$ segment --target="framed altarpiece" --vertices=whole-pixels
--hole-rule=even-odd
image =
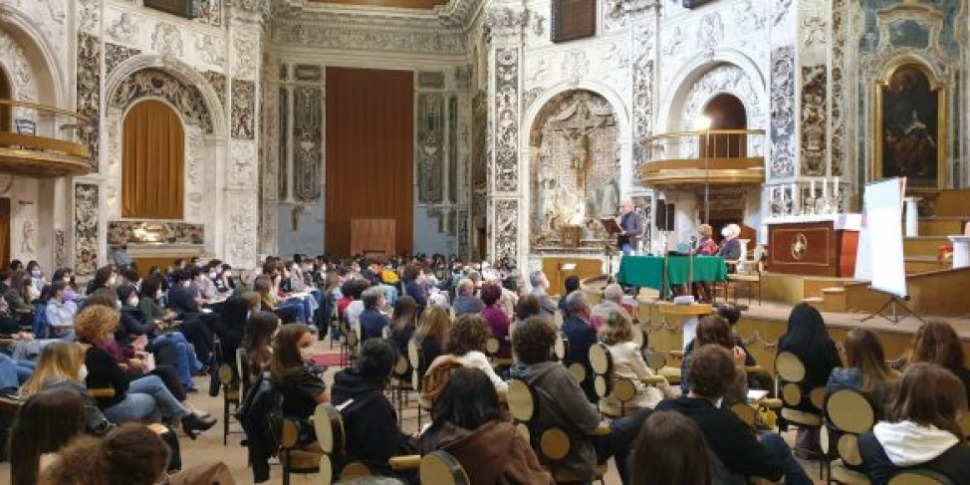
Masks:
[[[874,134],[874,163],[872,168],[873,180],[897,177],[907,177],[907,186],[916,189],[930,189],[945,188],[947,184],[946,136],[947,132],[947,88],[926,64],[914,59],[902,59],[889,65],[882,78],[877,80],[875,85]]]

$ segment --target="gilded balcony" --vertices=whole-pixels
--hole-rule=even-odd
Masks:
[[[92,122],[89,118],[70,111],[34,103],[4,99],[0,99],[0,173],[43,178],[47,177],[74,176],[88,174],[91,169],[91,156],[87,147],[81,142],[80,135],[81,131],[90,127]]]
[[[642,145],[648,160],[639,167],[640,182],[648,186],[672,188],[680,187],[687,188],[708,185],[761,185],[765,179],[765,165],[764,154],[767,149],[765,130],[729,129],[711,129],[660,134],[645,139]]]

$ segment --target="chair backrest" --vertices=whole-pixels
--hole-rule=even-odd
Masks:
[[[869,400],[859,391],[852,389],[841,389],[831,394],[825,402],[825,412],[829,426],[837,431],[838,440],[834,448],[841,459],[848,465],[857,466],[862,465],[862,458],[858,446],[858,436],[872,429],[875,423],[875,412]],[[823,448],[831,452],[832,448],[831,443],[823,443]],[[825,430],[823,442],[830,441],[828,429]]]
[[[388,326],[384,326],[382,329],[382,338],[386,340],[390,340],[391,336],[391,328],[388,324]]]
[[[556,339],[553,346],[553,353],[558,360],[562,360],[566,359],[568,352],[568,339],[564,333],[560,331],[556,331]]]
[[[568,454],[571,448],[571,443],[568,434],[563,430],[559,428],[550,428],[543,431],[539,440],[539,450],[542,457],[549,461],[557,462],[563,460]]]
[[[466,472],[458,460],[451,454],[443,450],[436,450],[422,457],[419,471],[420,479],[420,483],[440,485],[466,485],[471,483]]]
[[[658,371],[667,365],[667,358],[662,352],[654,350],[645,353],[645,361],[648,366],[655,371]]]
[[[791,352],[786,351],[778,353],[775,363],[776,372],[784,381],[794,383],[800,383],[805,379],[806,371],[805,366],[797,356]]]
[[[531,439],[531,424],[536,421],[538,410],[538,397],[534,389],[530,387],[521,379],[514,378],[510,380],[508,388],[508,405],[510,413],[515,423],[516,427],[527,441]]]
[[[413,338],[407,343],[407,354],[408,362],[413,371],[412,374],[412,386],[415,391],[420,392],[422,391],[422,383],[424,370],[423,353],[420,342]]]
[[[607,346],[601,342],[590,347],[589,354],[590,364],[595,375],[594,380],[594,389],[597,395],[601,397],[605,397],[609,395],[613,387],[610,377],[613,365],[611,356]]]
[[[943,475],[933,471],[927,470],[909,470],[895,475],[889,480],[888,485],[955,485],[954,481]]]
[[[345,441],[344,426],[341,414],[334,406],[328,403],[318,404],[315,409],[313,419],[313,425],[319,445],[322,451],[329,455],[337,455],[339,461],[345,451]]]
[[[486,352],[490,355],[494,355],[499,351],[500,347],[500,343],[498,339],[494,337],[489,337],[486,341]]]
[[[244,395],[248,390],[251,380],[247,362],[247,354],[244,347],[241,346],[236,349],[236,362],[237,372],[240,377],[241,390]]]

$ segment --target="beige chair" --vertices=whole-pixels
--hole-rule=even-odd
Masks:
[[[456,458],[448,452],[442,450],[438,450],[428,454],[421,458],[419,471],[420,483],[424,484],[445,485],[469,485],[471,482],[465,470]]]
[[[231,415],[233,410],[238,410],[242,397],[241,391],[240,378],[236,378],[233,374],[232,366],[224,362],[219,366],[218,375],[222,390],[224,407],[223,422],[223,444],[227,446],[229,434],[245,434],[244,430],[230,431]]]
[[[372,476],[371,470],[364,464],[356,461],[350,462],[345,461],[347,457],[345,427],[342,416],[334,406],[328,403],[323,403],[316,406],[313,418],[313,425],[320,451],[308,451],[298,450],[295,458],[301,461],[310,461],[312,457],[316,462],[316,468],[312,471],[291,471],[295,473],[319,473],[320,479],[318,483],[329,485],[334,479],[347,480]],[[282,452],[282,442],[280,460],[284,468],[284,484],[288,484],[288,473]],[[286,435],[286,424],[288,420],[284,420],[284,438]]]
[[[533,421],[537,413],[537,409],[538,397],[533,389],[531,388],[521,379],[514,378],[509,381],[508,396],[508,401],[509,411],[516,429],[520,432],[525,439],[531,443]]]
[[[397,416],[399,427],[403,420],[403,412],[409,400],[409,393],[414,390],[414,384],[412,379],[409,379],[409,374],[412,370],[407,356],[398,354],[398,358],[392,370],[391,378],[388,382],[387,390],[391,392],[392,401],[397,404]]]
[[[486,341],[486,351],[493,367],[511,366],[513,362],[513,359],[509,357],[500,357],[496,355],[500,350],[501,346],[500,340],[494,337],[489,337]]]
[[[600,401],[598,407],[601,415],[612,418],[616,418],[624,416],[636,409],[627,407],[637,396],[636,384],[633,380],[619,377],[614,375],[612,357],[607,346],[600,342],[590,347],[590,362],[594,375],[594,390],[600,398],[608,397],[620,403],[619,413],[602,399]],[[654,376],[650,379],[642,381],[648,385],[656,385],[665,381],[662,376]]]
[[[569,469],[560,467],[572,448],[573,444],[568,434],[560,428],[549,428],[542,432],[538,441],[538,454],[541,462],[548,468],[556,483],[581,483],[586,481],[586,477],[577,476]],[[602,464],[597,467],[596,479],[605,485],[604,477],[608,470],[607,464]],[[610,429],[604,425],[597,429],[597,433],[608,434]]]
[[[911,470],[896,475],[890,480],[888,485],[958,485],[954,481],[943,475],[929,470]]]
[[[781,389],[782,406],[780,416],[793,426],[809,429],[821,429],[824,419],[822,409],[825,398],[825,387],[818,387],[807,391],[808,401],[818,411],[806,411],[798,408],[804,401],[806,394],[803,384],[806,376],[806,368],[799,358],[793,353],[787,351],[779,353],[776,357],[775,367],[778,378],[777,386]],[[820,468],[823,464],[821,460]]]
[[[424,354],[421,345],[416,339],[412,338],[408,343],[407,350],[407,355],[408,363],[412,369],[411,378],[411,389],[416,392],[419,396],[423,390],[423,379],[429,363],[424,362]],[[417,411],[418,429],[421,429],[422,412],[423,408],[419,400]]]
[[[280,434],[277,438],[279,445],[278,455],[283,474],[283,485],[290,485],[290,474],[316,474],[320,472],[321,459],[326,456],[325,452],[303,450],[299,441],[300,425],[298,421],[283,417]]]
[[[875,423],[875,412],[870,402],[861,392],[850,389],[842,389],[831,394],[825,402],[826,425],[821,429],[821,440],[822,450],[827,456],[829,480],[843,484],[870,484],[869,479],[863,474],[848,467],[853,466],[858,467],[863,463],[858,447],[858,436],[871,430]]]

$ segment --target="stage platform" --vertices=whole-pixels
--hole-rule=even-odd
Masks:
[[[820,310],[833,339],[840,346],[847,332],[856,327],[870,328],[878,334],[885,348],[887,360],[896,361],[903,359],[911,345],[913,336],[921,323],[917,318],[909,317],[895,323],[879,316],[862,321],[869,313],[827,311],[823,298],[797,298],[801,293],[797,289],[816,288],[820,285],[796,281],[802,277],[789,276],[774,282],[772,290],[764,291],[763,297],[768,298],[772,291],[789,296],[782,301],[753,298],[749,306],[746,295],[738,298],[737,303],[749,307],[743,313],[737,327],[737,331],[759,364],[769,370],[773,370],[778,339],[786,331],[788,317],[792,307],[800,301],[807,301]],[[692,316],[672,314],[668,311],[671,304],[660,300],[657,290],[641,289],[637,297],[637,315],[649,335],[649,346],[656,350],[665,352],[684,348],[682,324]],[[952,324],[962,339],[965,352],[970,358],[970,318],[964,317],[922,315],[924,320],[941,320]],[[600,302],[605,284],[605,276],[583,280],[583,289],[594,304]],[[970,298],[965,297],[959,303],[970,314]],[[804,277],[813,281],[819,279],[815,277]]]

